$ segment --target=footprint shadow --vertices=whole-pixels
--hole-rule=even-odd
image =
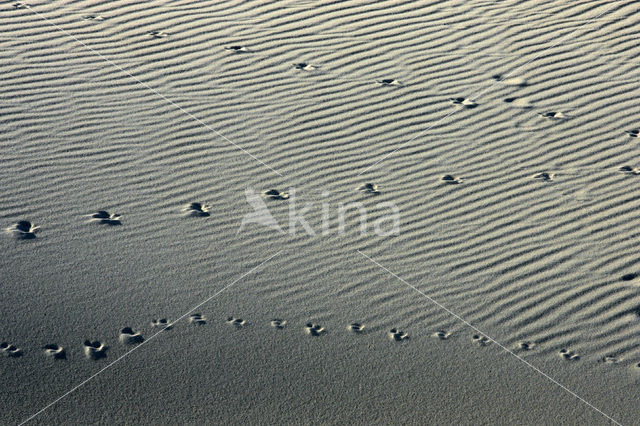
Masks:
[[[206,324],[206,317],[199,313],[194,313],[189,316],[189,322],[194,325],[202,325]]]
[[[152,319],[151,324],[152,327],[156,328],[160,328],[164,330],[171,330],[173,327],[173,325],[169,323],[167,319],[165,318],[161,318],[159,319]]]
[[[233,326],[238,329],[243,327],[247,324],[246,321],[240,318],[230,317],[229,318],[228,316],[227,321],[228,324]]]
[[[97,360],[102,358],[106,358],[107,354],[106,353],[107,347],[102,343],[98,341],[94,341],[86,340],[83,344],[84,353],[86,357],[93,360]]]
[[[15,358],[21,357],[23,354],[23,350],[13,345],[6,342],[2,342],[1,344],[0,342],[0,350],[4,355],[8,357]]]
[[[410,338],[409,334],[405,332],[395,328],[392,328],[388,333],[388,337],[392,340],[397,341],[395,342],[400,342],[408,340]]]
[[[315,337],[322,335],[326,333],[326,329],[323,327],[319,325],[311,323],[307,323],[305,326],[305,332],[310,335],[313,336],[317,336]]]
[[[36,234],[40,228],[29,221],[25,220],[22,220],[5,229],[15,237],[19,239],[36,239]]]
[[[287,322],[285,321],[287,320],[277,319],[273,319],[270,323],[270,325],[274,328],[281,330],[285,328]]]
[[[121,343],[130,345],[134,344],[143,343],[144,339],[140,332],[136,332],[130,327],[125,327],[120,331],[119,339]]]
[[[576,353],[573,351],[566,349],[560,349],[559,354],[564,360],[569,361],[576,361],[580,360],[580,356]]]
[[[63,347],[59,345],[55,344],[48,344],[43,347],[46,356],[50,357],[54,359],[66,359],[66,353]]]
[[[114,226],[118,226],[122,224],[121,221],[121,215],[109,213],[109,211],[101,210],[97,212],[90,215],[91,221],[106,225]]]

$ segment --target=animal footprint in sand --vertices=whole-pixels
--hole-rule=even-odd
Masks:
[[[166,318],[163,318],[159,319],[152,319],[151,323],[152,327],[157,328],[161,328],[165,330],[169,330],[173,328],[172,324],[170,324]]]
[[[519,348],[526,351],[532,350],[535,348],[536,344],[533,342],[520,342],[518,345]]]
[[[462,182],[462,179],[459,178],[449,174],[448,174],[441,176],[441,181],[442,181],[448,184],[458,184]]]
[[[120,342],[124,344],[133,344],[142,343],[144,340],[143,336],[139,332],[135,332],[131,327],[126,327],[121,330],[119,338]]]
[[[551,112],[539,113],[540,116],[551,120],[563,120],[569,118],[569,116],[568,116],[562,112],[553,111]]]
[[[399,81],[395,79],[383,79],[376,82],[382,86],[399,86],[403,84]]]
[[[168,37],[168,34],[162,31],[152,31],[147,34],[155,38],[161,39],[159,38],[164,38]]]
[[[0,350],[5,356],[9,357],[13,357],[13,358],[22,356],[23,353],[21,349],[13,345],[6,342],[2,342],[1,344],[0,342]]]
[[[640,129],[632,129],[634,130],[626,131],[629,137],[637,138],[638,137],[640,133]]]
[[[232,325],[237,328],[241,328],[246,325],[246,321],[240,318],[228,317],[227,319],[227,323],[230,325]]]
[[[225,50],[230,51],[235,53],[239,53],[248,52],[248,50],[246,47],[237,45],[233,45],[235,46],[231,46],[225,47]]]
[[[533,176],[533,178],[538,179],[545,181],[553,181],[554,179],[555,174],[553,173],[546,172],[542,172]]]
[[[95,360],[106,357],[106,351],[107,347],[99,341],[92,341],[86,340],[83,345],[84,351],[87,358]]]
[[[602,363],[613,364],[618,363],[622,360],[620,358],[613,356],[612,356],[608,355],[610,356],[605,356],[600,360],[597,362],[604,362]]]
[[[104,21],[105,19],[104,17],[97,15],[88,15],[84,17],[85,20],[100,21]]]
[[[295,69],[300,70],[309,71],[313,71],[317,69],[319,67],[304,63],[296,63],[298,64],[294,64]]]
[[[22,220],[5,229],[17,238],[22,239],[32,239],[36,237],[36,233],[38,232],[40,228],[32,223],[26,220]]]
[[[377,185],[373,183],[365,183],[365,184],[359,187],[358,186],[358,190],[365,193],[377,195],[381,193],[380,192]]]
[[[202,314],[198,313],[194,313],[189,316],[189,321],[191,324],[198,325],[202,325],[206,324],[206,319]]]
[[[117,225],[121,225],[121,215],[109,213],[109,211],[101,210],[97,212],[90,215],[91,221],[97,222],[101,224],[112,225],[112,226]]]
[[[630,166],[621,166],[619,169],[619,171],[629,174],[638,175],[640,174],[640,170],[637,168]]]
[[[528,84],[525,79],[518,77],[505,78],[501,75],[494,75],[493,78],[496,81],[508,86],[512,86],[523,87],[527,86]]]
[[[271,199],[276,200],[284,200],[289,198],[289,194],[285,192],[282,192],[276,189],[271,189],[264,192],[264,196]]]
[[[318,336],[322,334],[327,333],[326,332],[325,328],[319,325],[311,323],[307,323],[305,327],[305,332],[310,335],[313,336]]]
[[[388,336],[391,340],[398,341],[398,342],[408,340],[410,336],[405,332],[394,328],[389,331]]]
[[[482,335],[475,335],[473,336],[472,337],[472,341],[480,345],[481,346],[486,346],[490,344],[492,340],[487,337]]]
[[[433,332],[432,337],[438,338],[441,340],[445,340],[449,338],[452,334],[453,333],[441,330],[434,333]]]
[[[564,359],[570,361],[576,361],[580,359],[580,358],[581,357],[574,352],[566,349],[562,349],[559,351],[559,355]]]
[[[270,322],[271,326],[277,329],[284,329],[286,325],[286,321],[284,320],[279,319],[275,319]]]
[[[55,344],[48,344],[43,347],[45,354],[49,357],[56,359],[62,359],[66,358],[66,354],[63,347],[59,345]]]
[[[361,333],[363,332],[365,327],[363,324],[359,323],[352,323],[347,326],[347,329],[353,332],[357,333]]]
[[[470,109],[473,108],[477,107],[478,104],[474,101],[470,99],[461,97],[457,97],[459,98],[450,98],[450,100],[454,105],[458,105],[462,107]]]
[[[197,202],[193,202],[183,209],[189,216],[198,217],[210,217],[209,207],[208,205]]]

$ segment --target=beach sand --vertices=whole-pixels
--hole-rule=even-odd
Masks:
[[[0,356],[2,424],[445,424],[638,424],[640,367],[639,230],[638,88],[640,15],[635,1],[384,1],[113,2],[37,1],[0,4],[0,225],[8,230],[0,239]],[[397,207],[398,231],[376,235],[372,224],[389,217]],[[242,223],[260,202],[267,207],[273,222]],[[340,206],[358,202],[366,210],[367,230],[363,233],[357,208],[348,208],[340,229]],[[290,218],[293,207],[299,214],[308,202],[304,217],[314,235]]]

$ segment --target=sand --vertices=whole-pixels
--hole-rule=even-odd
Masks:
[[[637,424],[640,417],[637,388],[640,377],[639,224],[638,95],[639,5],[632,1],[387,1],[109,2],[36,1],[0,5],[0,226],[8,231],[0,237],[0,356],[2,424],[206,424]],[[374,221],[391,217],[391,206],[397,207],[400,228],[381,236],[372,231]],[[261,202],[269,209],[272,222],[242,222]],[[345,210],[340,233],[340,204],[359,203],[367,212],[367,233],[355,208]],[[314,236],[299,222],[289,225],[291,208],[301,209],[312,203],[303,215]]]

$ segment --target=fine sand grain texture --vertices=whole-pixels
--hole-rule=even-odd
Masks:
[[[289,1],[33,1],[0,4],[0,222],[0,361],[2,424],[271,424],[637,424],[640,417],[640,170],[638,138],[640,123],[640,7],[637,1]]]

